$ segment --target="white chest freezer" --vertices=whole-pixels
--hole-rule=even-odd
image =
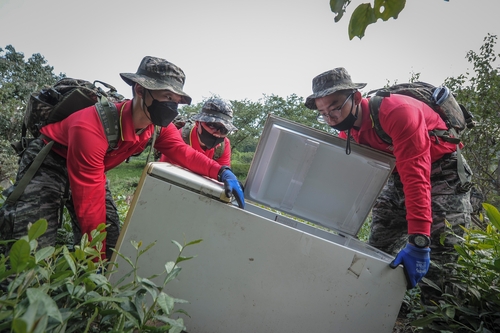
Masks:
[[[187,300],[190,304],[180,304],[191,317],[183,316],[188,333],[274,332],[278,333],[329,332],[391,332],[406,290],[406,282],[402,268],[392,269],[388,266],[392,257],[360,241],[355,237],[395,164],[393,157],[352,143],[352,154],[345,155],[345,141],[322,132],[279,118],[270,116],[267,120],[245,184],[246,210],[227,202],[221,184],[167,163],[150,163],[142,176],[117,245],[118,252],[135,259],[135,251],[129,241],[142,241],[145,245],[158,241],[142,258],[139,276],[144,277],[160,273],[165,262],[176,259],[179,250],[170,240],[181,243],[202,239],[201,243],[188,247],[183,255],[197,258],[180,263],[182,270],[176,280],[168,283],[166,292],[171,296]],[[110,277],[116,281],[121,277],[120,271]],[[121,258],[114,258],[121,265],[125,264]]]

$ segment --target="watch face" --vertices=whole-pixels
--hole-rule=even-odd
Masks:
[[[428,238],[422,235],[416,235],[413,240],[416,246],[421,247],[425,247],[429,245]]]

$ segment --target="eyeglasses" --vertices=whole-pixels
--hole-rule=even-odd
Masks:
[[[210,122],[206,122],[205,125],[211,129],[214,130],[218,131],[220,134],[225,135],[229,133],[228,129],[224,127],[225,126],[219,123]]]
[[[316,118],[318,122],[323,123],[327,123],[327,118],[331,118],[333,112],[340,111],[344,107],[348,100],[352,97],[353,93],[351,93],[342,104],[342,105],[331,110],[326,113],[328,114],[323,114],[319,113]]]

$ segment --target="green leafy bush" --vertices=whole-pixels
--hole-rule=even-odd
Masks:
[[[84,235],[79,245],[71,253],[66,246],[38,248],[37,240],[47,229],[47,220],[39,220],[29,228],[28,235],[14,242],[8,256],[0,255],[0,331],[10,331],[18,333],[37,332],[162,332],[179,333],[185,329],[182,318],[170,319],[173,313],[186,313],[180,309],[175,309],[176,304],[187,302],[172,297],[163,292],[166,284],[177,276],[181,269],[177,263],[193,258],[181,256],[185,247],[202,241],[197,240],[184,245],[172,241],[179,249],[179,255],[175,261],[167,262],[162,272],[152,277],[144,278],[137,275],[137,264],[140,257],[155,244],[142,248],[142,242],[132,242],[137,252],[135,262],[117,252],[130,265],[130,269],[116,285],[112,285],[106,276],[102,274],[107,264],[109,274],[116,273],[115,267],[101,259],[102,241],[106,235],[102,224],[91,235],[91,241]],[[152,278],[164,279],[161,285],[157,287]]]
[[[484,333],[497,332],[500,326],[500,212],[493,206],[484,202],[483,206],[490,221],[484,230],[472,229],[466,229],[462,245],[455,245],[455,249],[459,255],[458,263],[448,263],[456,271],[450,282],[458,292],[453,294],[449,293],[443,293],[443,300],[428,308],[425,316],[413,322],[412,325],[425,328],[424,332],[480,332]]]

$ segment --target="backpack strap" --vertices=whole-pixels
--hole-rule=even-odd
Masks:
[[[22,194],[29,183],[32,179],[39,168],[43,161],[50,151],[53,145],[54,145],[54,141],[50,141],[46,146],[42,148],[33,161],[27,171],[23,176],[16,187],[6,199],[5,202],[9,204],[14,204],[19,198]]]
[[[379,137],[385,142],[392,145],[392,140],[388,134],[382,129],[379,119],[379,112],[380,106],[384,97],[377,94],[369,99],[369,104],[370,116],[372,120],[372,126]]]
[[[214,157],[213,155],[213,160],[218,160],[222,155],[225,149],[225,140],[215,147]]]
[[[116,149],[118,143],[120,132],[120,128],[117,109],[115,104],[111,102],[103,95],[98,97],[98,101],[95,105],[98,114],[101,120],[105,134],[106,134],[109,146],[108,151]]]
[[[182,126],[181,135],[182,138],[186,144],[192,146],[191,141],[191,133],[194,127],[194,122],[190,119],[185,122],[186,123]]]

